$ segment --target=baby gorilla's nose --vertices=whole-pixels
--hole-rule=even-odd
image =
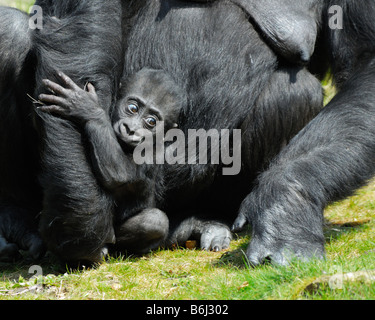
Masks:
[[[127,122],[122,122],[120,125],[120,131],[123,136],[132,135],[134,134],[134,131],[130,130],[130,129],[126,123]]]
[[[134,128],[137,126],[133,126],[125,121],[119,121],[114,127],[116,133],[121,140],[128,146],[132,148],[134,148],[145,140],[145,135],[141,132],[144,131],[138,128]]]

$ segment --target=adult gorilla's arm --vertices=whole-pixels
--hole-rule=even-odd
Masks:
[[[30,122],[22,118],[21,114],[26,112],[29,119],[32,108],[31,102],[26,93],[32,93],[34,83],[33,78],[33,60],[31,52],[32,47],[31,32],[28,15],[14,8],[0,7],[0,155],[0,261],[11,261],[19,255],[19,250],[29,251],[32,258],[38,258],[43,252],[42,241],[38,235],[36,222],[35,218],[40,211],[41,194],[38,189],[36,175],[37,165],[37,148],[33,148],[36,140],[36,135]]]
[[[310,59],[314,51],[317,34],[317,16],[322,0],[232,0],[230,1],[241,7],[251,18],[260,29],[264,35],[266,39],[274,49],[278,53],[288,60],[295,62],[307,63]],[[212,2],[216,0],[189,0],[196,2]]]
[[[100,261],[107,251],[106,244],[114,241],[113,217],[112,213],[113,200],[99,184],[91,165],[88,147],[81,130],[71,122],[42,112],[38,112],[40,117],[36,119],[42,136],[40,143],[42,170],[39,175],[39,180],[44,192],[43,210],[40,216],[39,230],[49,250],[53,252],[66,261]],[[58,80],[55,70],[60,70],[69,76],[82,88],[87,81],[95,86],[100,105],[109,108],[114,100],[121,75],[123,57],[122,0],[106,1],[87,0],[43,1],[37,0],[37,4],[42,6],[44,27],[34,33],[34,43],[38,60],[36,71],[36,88],[33,95],[37,97],[42,93],[47,93],[42,79]]]
[[[98,96],[93,85],[89,83],[86,90],[82,89],[71,79],[63,73],[59,72],[59,76],[64,84],[64,87],[52,81],[48,80],[43,81],[48,89],[55,94],[52,95],[40,94],[39,99],[44,102],[49,103],[52,105],[41,106],[37,109],[44,112],[55,114],[79,124],[84,130],[91,149],[93,165],[95,169],[95,173],[106,189],[112,193],[114,193],[126,184],[131,182],[136,179],[137,167],[134,162],[131,155],[125,153],[118,141],[108,114],[100,105]]]
[[[335,4],[345,8],[344,30],[333,30],[326,26],[323,39],[329,44],[327,52],[330,58],[334,77],[340,90],[336,96],[308,126],[299,133],[274,161],[270,168],[259,177],[257,186],[242,204],[239,221],[243,223],[245,217],[253,226],[253,237],[247,252],[250,262],[256,265],[269,258],[277,263],[286,264],[290,256],[296,255],[301,258],[308,258],[314,256],[321,257],[324,253],[323,218],[322,212],[328,203],[339,200],[351,195],[356,189],[366,184],[375,175],[375,44],[375,28],[373,22],[375,15],[375,8],[370,1],[357,2],[342,0],[329,3],[323,13],[328,12],[329,5]]]

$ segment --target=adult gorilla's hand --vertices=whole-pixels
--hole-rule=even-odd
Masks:
[[[296,258],[303,260],[308,260],[312,258],[323,258],[325,254],[324,245],[322,209],[314,205],[304,193],[299,186],[290,182],[286,177],[282,177],[282,173],[273,168],[261,175],[258,186],[247,197],[242,203],[239,216],[235,222],[244,221],[245,216],[252,226],[252,238],[246,253],[249,263],[254,266],[260,265],[266,261],[270,261],[275,264],[282,265],[288,265],[291,259]]]

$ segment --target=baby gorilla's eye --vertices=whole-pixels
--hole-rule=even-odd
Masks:
[[[132,103],[128,105],[128,109],[131,113],[135,114],[138,113],[139,109],[139,107],[135,104]]]
[[[156,126],[157,122],[157,119],[154,117],[149,117],[145,119],[146,124],[150,127],[152,128]]]

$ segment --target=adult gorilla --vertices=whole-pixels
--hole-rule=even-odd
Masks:
[[[29,30],[29,17],[17,10],[9,8],[1,8],[0,13],[2,26],[0,34],[1,49],[0,108],[1,117],[0,148],[1,152],[0,169],[1,180],[0,185],[0,260],[12,261],[18,254],[19,249],[29,251],[34,259],[43,254],[43,246],[37,231],[38,227],[47,246],[66,260],[82,260],[95,261],[100,259],[104,242],[113,242],[114,236],[110,211],[106,206],[112,205],[106,193],[99,188],[89,164],[83,136],[73,124],[48,115],[36,117],[35,106],[27,95],[36,96],[44,90],[41,79],[46,78],[55,79],[55,70],[62,70],[73,77],[82,87],[88,80],[96,86],[101,104],[109,109],[116,94],[124,57],[121,1],[98,2],[93,0],[78,1],[60,1],[40,0],[35,3],[43,7],[43,30]]]
[[[277,263],[285,263],[290,253],[303,258],[324,255],[324,239],[322,229],[322,211],[328,202],[345,197],[362,185],[374,174],[375,143],[372,138],[375,130],[372,52],[375,32],[371,23],[375,10],[369,2],[339,1],[350,19],[342,32],[336,32],[326,27],[329,2],[311,1],[300,4],[320,29],[319,40],[311,66],[325,67],[325,57],[332,57],[331,66],[342,87],[334,101],[306,126],[321,108],[322,98],[319,82],[302,67],[285,62],[280,56],[293,59],[294,46],[282,47],[279,37],[269,37],[254,16],[249,22],[245,3],[216,2],[207,4],[193,4],[182,1],[114,1],[109,4],[86,0],[75,6],[72,2],[39,1],[53,18],[47,22],[60,24],[60,34],[48,38],[48,28],[36,38],[37,60],[36,94],[41,91],[40,84],[43,77],[52,77],[53,68],[61,69],[82,85],[88,80],[98,86],[102,105],[110,105],[116,94],[116,82],[120,76],[122,57],[121,31],[128,30],[117,13],[122,6],[133,27],[127,37],[124,73],[132,74],[145,66],[166,71],[189,93],[189,102],[181,117],[181,128],[185,131],[192,128],[215,129],[242,129],[242,170],[238,176],[221,176],[222,165],[191,165],[165,166],[166,187],[159,206],[167,212],[170,222],[169,242],[182,242],[192,236],[201,239],[203,247],[218,249],[226,247],[229,233],[225,224],[212,221],[233,222],[240,207],[240,214],[234,224],[237,229],[249,221],[253,227],[253,237],[247,253],[251,263],[258,264],[268,257]],[[39,190],[34,180],[38,172],[38,158],[33,158],[38,141],[44,141],[41,145],[43,169],[40,176],[44,194],[43,211],[40,218],[42,234],[48,247],[67,260],[99,260],[104,245],[113,241],[112,216],[107,214],[112,204],[93,177],[81,134],[69,122],[47,118],[40,127],[43,140],[29,133],[32,127],[27,118],[32,106],[19,94],[26,91],[24,78],[29,79],[29,57],[23,57],[11,74],[13,82],[8,82],[16,92],[1,88],[1,111],[21,129],[15,130],[6,122],[0,127],[11,141],[1,140],[1,175],[8,178],[1,181],[2,208],[0,214],[0,257],[11,258],[18,246],[38,254],[40,243],[29,219],[24,219],[21,215],[32,217],[41,208]],[[116,238],[121,238],[122,227],[126,222],[116,220]],[[67,36],[73,44],[60,40],[61,34]],[[82,33],[74,34],[78,29],[74,22],[80,25]],[[115,44],[120,44],[116,50],[106,50]],[[84,12],[84,23],[76,17]],[[306,54],[300,54],[300,61],[306,60]]]
[[[342,31],[328,28],[330,2],[317,0],[307,1],[251,1],[234,0],[192,5],[184,1],[146,1],[139,12],[127,40],[128,45],[125,60],[125,73],[132,74],[144,66],[162,69],[174,76],[176,81],[188,92],[189,103],[181,117],[181,128],[186,132],[191,128],[218,129],[242,128],[242,172],[236,177],[221,176],[222,165],[194,165],[166,166],[166,188],[162,208],[167,212],[171,226],[169,241],[182,243],[190,236],[198,236],[203,247],[217,249],[225,248],[228,235],[223,225],[206,221],[231,221],[239,207],[240,214],[234,225],[235,230],[250,222],[253,227],[253,237],[247,253],[250,263],[259,264],[267,258],[284,265],[292,254],[304,259],[324,256],[323,209],[329,202],[344,198],[368,181],[374,174],[375,141],[371,138],[375,130],[374,103],[371,83],[366,83],[372,71],[371,53],[375,31],[370,22],[375,15],[375,8],[367,2],[361,4],[343,0],[339,4],[348,18]],[[300,131],[321,109],[322,104],[320,87],[314,78],[303,68],[289,62],[305,63],[314,51],[309,69],[322,76],[330,64],[339,87],[348,81],[334,100],[316,118]],[[274,21],[264,13],[277,2],[280,6],[278,13],[273,9]]]
[[[189,101],[181,116],[180,127],[188,137],[188,129],[242,129],[242,170],[238,176],[222,176],[223,163],[219,165],[211,164],[210,156],[206,165],[195,164],[165,165],[165,188],[160,207],[166,211],[170,221],[169,242],[183,244],[188,237],[197,237],[201,242],[201,246],[208,249],[220,250],[228,246],[230,235],[225,223],[232,224],[242,201],[251,192],[258,173],[266,168],[270,160],[322,109],[322,92],[319,82],[302,67],[282,60],[271,50],[248,19],[247,15],[240,7],[229,2],[220,1],[208,4],[191,4],[184,1],[146,1],[139,12],[127,40],[128,47],[125,57],[125,74],[133,74],[145,66],[166,71],[188,93]],[[316,243],[313,230],[304,232],[305,241],[312,244],[304,253],[308,255],[315,253],[322,255],[322,238]],[[279,220],[279,227],[286,230],[289,221]],[[313,217],[306,217],[314,225]],[[246,209],[251,209],[251,203]]]

